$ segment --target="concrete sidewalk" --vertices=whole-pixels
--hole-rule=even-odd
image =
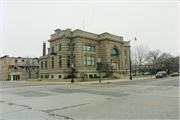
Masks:
[[[102,80],[101,83],[111,83],[120,82],[131,81],[144,80],[149,79],[153,79],[156,77],[152,76],[154,77],[146,77],[136,78],[132,78],[132,80],[128,79],[130,78],[126,79],[122,79],[108,80]],[[86,84],[99,83],[99,81],[88,81],[86,82],[74,82],[77,83],[82,84]]]

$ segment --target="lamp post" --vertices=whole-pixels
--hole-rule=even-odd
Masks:
[[[136,37],[133,38],[127,42],[129,42],[129,53],[130,65],[130,80],[132,80],[132,79],[131,70],[132,72],[131,67],[131,56],[130,47],[130,43],[134,38],[135,42],[137,40]]]
[[[71,72],[72,76],[71,74],[72,78],[71,83],[74,83],[73,76],[74,69],[73,71],[74,67],[73,58],[73,37],[72,36],[68,36],[71,40],[71,55],[72,67]],[[65,33],[63,33],[63,38],[65,38]]]

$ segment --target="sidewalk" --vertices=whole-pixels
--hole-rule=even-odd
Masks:
[[[128,79],[130,78],[126,79],[122,79],[110,80],[104,80],[100,82],[102,83],[108,83],[106,84],[111,83],[120,82],[131,81],[144,80],[149,79],[153,79],[156,77],[152,76],[154,77],[144,77],[136,78],[132,78],[132,80]],[[86,82],[77,82],[75,83],[82,84],[88,84],[99,83],[99,81],[88,81]],[[67,81],[66,83],[68,83]]]

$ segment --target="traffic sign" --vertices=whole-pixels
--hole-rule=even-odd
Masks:
[[[74,68],[74,63],[72,63],[72,68]]]

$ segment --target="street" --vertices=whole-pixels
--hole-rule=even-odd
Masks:
[[[105,82],[99,83],[95,83],[85,82],[77,83],[37,82],[16,81],[0,82],[0,119],[6,119],[10,120],[15,119],[44,119],[48,120],[59,119],[74,119],[72,120],[81,119],[179,119],[179,77],[169,77],[165,78],[140,80],[129,80],[121,82],[113,82],[109,81],[110,83]]]

